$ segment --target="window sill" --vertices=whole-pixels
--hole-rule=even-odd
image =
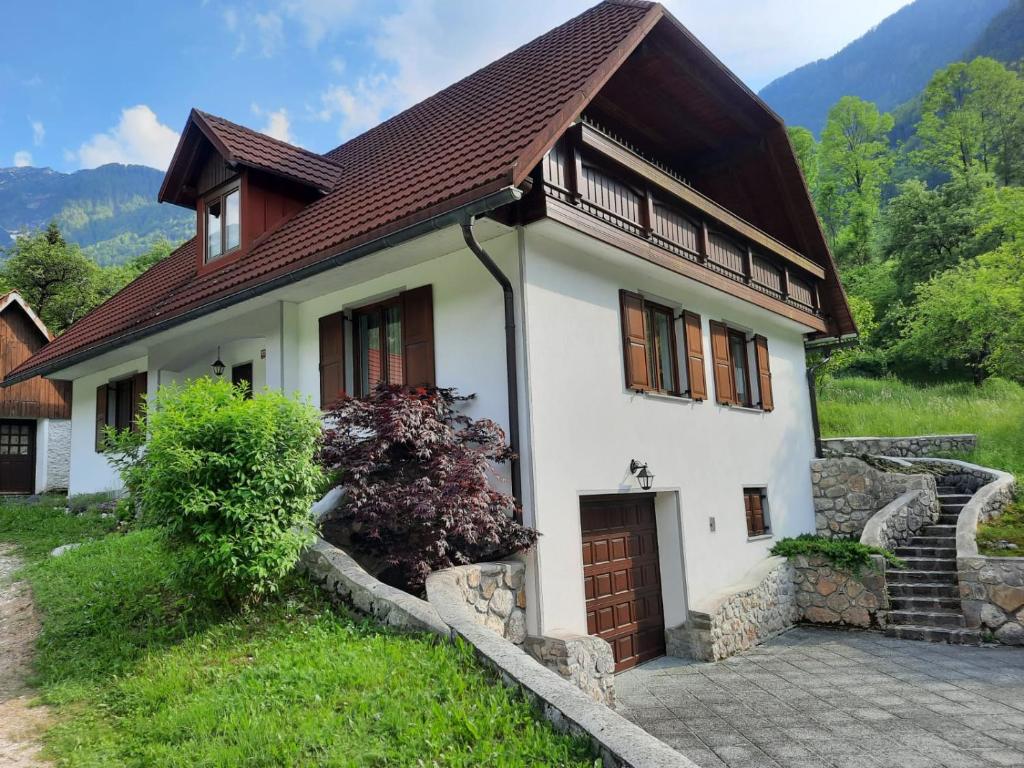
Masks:
[[[748,536],[747,541],[750,542],[754,542],[766,540],[773,538],[773,534],[770,532],[755,536]]]
[[[650,391],[643,391],[638,393],[645,397],[654,399],[688,403],[698,402],[689,397],[690,396],[671,394],[666,392]]]
[[[744,406],[728,404],[721,404],[721,406],[733,411],[754,413],[757,414],[765,414],[769,412],[760,408],[752,406]]]

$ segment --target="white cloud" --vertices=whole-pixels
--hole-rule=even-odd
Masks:
[[[90,168],[109,163],[140,164],[163,169],[169,164],[178,140],[178,132],[159,122],[154,112],[146,104],[123,109],[118,124],[105,133],[96,134],[81,145],[75,154],[81,168]]]
[[[14,167],[26,167],[32,165],[32,157],[31,153],[25,150],[14,152],[13,161]]]
[[[339,138],[350,138],[379,123],[383,119],[403,106],[401,90],[391,78],[381,73],[368,77],[358,79],[353,86],[338,84],[328,87],[321,95],[321,107],[315,116],[324,121],[337,120],[339,125]]]
[[[261,55],[268,58],[273,56],[284,46],[284,34],[282,18],[277,13],[269,12],[262,14],[255,14],[253,21],[260,43],[260,49]]]
[[[34,146],[41,146],[45,138],[45,125],[40,121],[34,120],[30,120],[33,134],[33,142]]]
[[[260,108],[258,104],[253,103],[250,107],[254,114],[267,117],[263,127],[259,131],[273,138],[299,146],[291,130],[291,121],[286,109],[282,108],[275,111],[266,111]]]
[[[229,32],[234,32],[238,27],[238,13],[236,9],[232,7],[228,7],[223,10],[222,15],[225,25]]]
[[[316,49],[325,38],[344,28],[351,20],[356,4],[353,0],[284,0],[281,5],[283,12],[303,27],[307,46]]]

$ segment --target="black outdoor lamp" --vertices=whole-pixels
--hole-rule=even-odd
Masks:
[[[631,474],[635,475],[639,484],[644,491],[648,490],[652,487],[654,476],[648,469],[648,465],[633,459],[630,464],[630,470]]]
[[[220,348],[218,345],[217,353],[217,357],[215,361],[211,364],[213,371],[217,377],[221,377],[225,370],[226,366],[221,359],[220,354]]]

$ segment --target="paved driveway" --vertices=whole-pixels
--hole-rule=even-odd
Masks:
[[[875,633],[797,628],[739,657],[709,665],[665,657],[619,675],[616,684],[620,712],[703,767],[772,768],[853,768],[887,766],[902,768],[1024,766],[1024,649],[998,647],[976,648],[900,640]]]

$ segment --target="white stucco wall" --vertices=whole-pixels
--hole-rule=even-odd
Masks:
[[[142,357],[75,379],[73,383],[72,399],[70,476],[68,486],[69,494],[89,493],[119,489],[121,485],[119,477],[114,469],[108,462],[104,454],[95,451],[96,388],[101,384],[138,372],[147,370],[147,357]]]
[[[557,629],[586,631],[580,541],[580,496],[639,491],[627,468],[632,458],[648,463],[654,475],[666,621],[669,627],[684,620],[687,594],[692,602],[737,579],[766,554],[774,539],[815,529],[808,464],[814,451],[804,364],[803,327],[546,221],[526,230],[525,303],[532,440],[533,521],[541,533],[537,554],[540,578],[539,622],[544,633]],[[624,386],[619,289],[639,290],[679,310],[685,308],[702,316],[708,401],[698,403],[678,398],[631,393]],[[772,413],[718,406],[714,401],[708,321],[714,319],[736,324],[768,337],[776,409]],[[744,486],[767,486],[773,538],[748,541],[742,492]]]

